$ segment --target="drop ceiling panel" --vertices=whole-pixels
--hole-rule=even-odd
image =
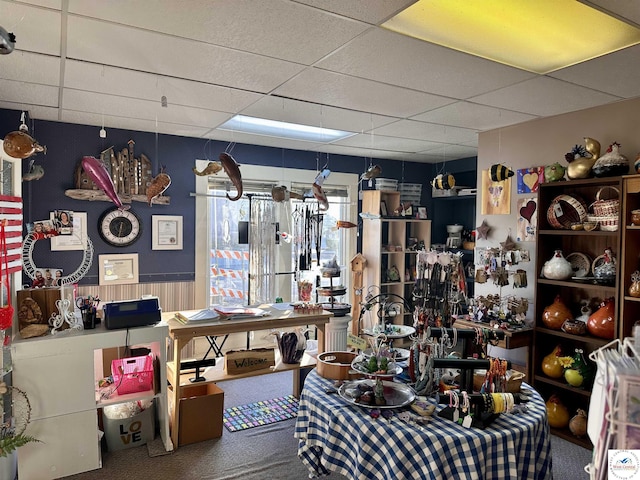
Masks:
[[[459,99],[463,99],[532,78],[534,74],[415,39],[382,29],[372,29],[318,63],[318,67],[342,73]]]
[[[473,129],[479,132],[524,122],[538,117],[537,116],[486,106],[464,101],[460,101],[412,117],[413,119],[421,121],[467,128]]]
[[[205,83],[185,80],[120,68],[82,62],[71,60],[67,60],[65,71],[65,86],[69,88],[106,93],[120,96],[137,98],[160,102],[162,96],[166,96],[169,106],[178,105],[208,108],[232,113],[240,110],[259,99],[261,95],[250,92],[222,87]]]
[[[324,106],[319,104],[293,100],[285,98],[272,96],[265,96],[241,112],[244,115],[280,121],[355,132],[369,131],[372,127],[380,126],[395,121],[395,118],[349,110],[342,108]]]
[[[121,97],[69,89],[64,89],[63,96],[63,108],[71,110],[100,114],[107,114],[158,121],[212,128],[224,122],[230,118],[231,114],[196,108],[175,105],[165,108],[158,102]]]
[[[16,54],[20,51],[26,51],[54,55],[60,55],[61,23],[61,16],[60,12],[13,2],[1,1],[0,17],[1,25],[16,36],[16,42],[15,49],[12,55]],[[32,68],[38,68],[36,64]]]
[[[296,0],[296,2],[308,5],[344,16],[377,25],[405,9],[417,0],[351,0],[346,2],[343,0]]]
[[[69,58],[160,74],[261,92],[268,92],[301,70],[302,66],[287,62],[160,34],[106,23],[89,19],[69,16],[69,38],[67,54]]]
[[[367,80],[312,68],[306,70],[274,91],[278,95],[355,110],[399,117],[408,117],[432,108],[436,108],[452,102],[453,100],[421,92],[414,91]]]
[[[322,145],[317,147],[317,151],[323,153],[341,155],[346,155],[356,157],[362,157],[362,167],[363,172],[369,167],[371,158],[390,159],[395,159],[394,157],[398,153],[390,150],[375,150],[375,149],[333,145],[329,144],[330,145]],[[331,160],[329,157],[329,161],[331,164]]]
[[[374,130],[375,135],[391,136],[421,140],[426,140],[438,142],[456,143],[477,141],[477,135],[476,131],[470,129],[427,123],[411,120],[401,120],[394,123],[383,126]]]
[[[26,52],[22,51],[15,51],[10,55],[3,55],[1,58],[0,78],[3,79],[42,84],[54,86],[58,86],[60,78],[60,58],[52,56]]]
[[[606,13],[613,14],[619,18],[633,23],[637,26],[640,26],[640,4],[635,0],[626,0],[620,1],[620,0],[613,2],[610,0],[579,0],[580,2],[598,9]]]
[[[403,152],[416,152],[426,150],[433,147],[438,144],[433,142],[402,138],[392,137],[377,135],[372,136],[368,134],[361,134],[343,139],[332,143],[332,145],[341,145],[358,147],[363,148],[370,148],[380,150],[387,150]]]
[[[61,10],[62,6],[62,0],[16,0],[20,3],[24,3],[27,4],[40,6],[53,9]]]
[[[205,134],[206,138],[233,143],[239,143],[266,146],[285,149],[289,149],[311,151],[315,151],[318,145],[317,143],[257,135],[234,131],[215,130]]]
[[[19,125],[19,122],[21,114],[20,110],[27,110],[31,119],[54,121],[59,121],[58,115],[59,109],[55,107],[49,107],[36,105],[16,104],[16,103],[0,101],[0,109],[16,110],[15,117],[16,125]],[[31,132],[35,134],[37,132]]]
[[[541,116],[549,116],[596,106],[616,101],[620,98],[586,88],[574,85],[549,77],[539,77],[528,81],[469,99],[471,101],[500,108],[518,111]]]
[[[417,153],[427,155],[435,159],[439,162],[442,162],[454,159],[473,157],[477,156],[478,151],[477,147],[473,147],[461,145],[441,145],[434,148],[419,152]]]
[[[53,107],[58,107],[58,88],[50,86],[23,82],[21,81],[3,80],[0,90],[0,101],[11,102],[26,105],[23,108],[29,105],[39,105]]]
[[[629,98],[640,96],[640,63],[638,59],[640,55],[640,44],[613,53],[554,72],[550,76],[569,82],[620,97]]]
[[[369,25],[285,0],[273,0],[266,2],[257,2],[253,0],[158,0],[142,2],[121,2],[94,0],[70,0],[70,12],[176,36],[290,61],[310,65],[361,33]]]

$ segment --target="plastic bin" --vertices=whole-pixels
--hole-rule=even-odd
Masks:
[[[111,368],[114,384],[119,395],[148,391],[153,389],[154,370],[153,367],[153,359],[151,355],[146,356],[114,359],[111,364]]]

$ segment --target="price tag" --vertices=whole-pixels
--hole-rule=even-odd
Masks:
[[[466,428],[470,428],[472,423],[472,418],[470,415],[466,415],[463,420],[462,422],[462,426]]]
[[[558,218],[562,217],[563,215],[563,211],[561,206],[560,203],[556,203],[553,208],[555,216]]]
[[[348,334],[347,339],[347,344],[359,350],[364,350],[367,348],[367,344],[366,340],[358,336],[352,334]]]

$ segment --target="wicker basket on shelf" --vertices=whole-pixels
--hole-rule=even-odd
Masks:
[[[597,222],[600,230],[613,232],[619,229],[619,216],[601,216],[589,215],[586,220],[590,221]]]
[[[590,206],[594,214],[587,217],[588,221],[593,221],[598,222],[600,230],[605,231],[617,231],[619,227],[620,201],[619,199],[620,193],[616,187],[610,186],[606,186],[601,188],[600,188],[596,194],[596,201]],[[602,199],[601,194],[606,189],[613,190],[618,198]]]

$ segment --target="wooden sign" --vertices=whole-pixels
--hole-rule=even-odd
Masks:
[[[257,370],[266,369],[275,365],[275,354],[274,349],[266,348],[260,349],[244,350],[234,351],[230,351],[225,354],[225,369],[228,374],[239,374]]]

